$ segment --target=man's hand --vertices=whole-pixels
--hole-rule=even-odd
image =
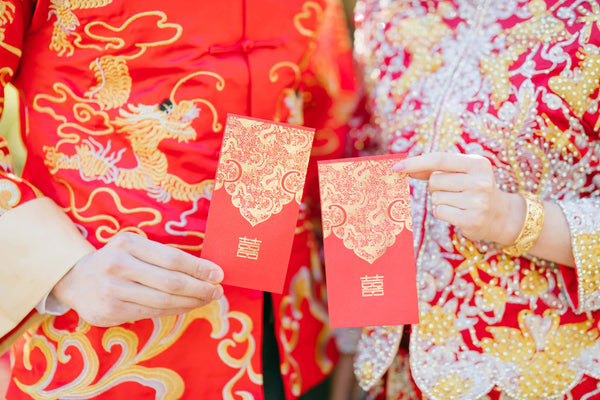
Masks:
[[[429,181],[433,216],[459,227],[464,236],[472,240],[482,240],[493,241],[503,245],[508,245],[516,239],[525,218],[526,205],[521,196],[500,190],[496,183],[491,162],[482,156],[450,153],[432,153],[408,158],[395,165],[393,169],[407,173],[410,177]]]
[[[207,260],[196,257],[178,249],[148,240],[139,235],[131,233],[120,233],[102,248],[89,254],[82,259],[57,283],[52,292],[57,299],[78,312],[82,319],[93,325],[100,326],[114,326],[143,319],[184,313],[207,304],[223,296],[223,289],[220,284],[223,278],[223,271],[219,266]]]

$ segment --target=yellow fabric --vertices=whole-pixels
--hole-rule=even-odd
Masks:
[[[19,134],[18,101],[18,91],[10,84],[5,87],[5,101],[4,108],[0,122],[0,136],[4,136],[7,140],[11,153],[14,168],[17,175],[20,175],[25,157],[25,150]]]
[[[50,317],[50,315],[43,315],[36,312],[27,318],[20,327],[9,335],[5,336],[0,339],[0,355],[4,354],[5,352],[9,350],[13,343],[20,337],[29,329],[33,327],[42,323],[46,318]]]
[[[2,267],[0,273],[0,337],[4,336],[20,323],[74,264],[85,255],[94,250],[93,246],[85,240],[75,226],[62,210],[50,199],[44,197],[29,201],[3,214],[0,218],[0,254],[2,254]]]

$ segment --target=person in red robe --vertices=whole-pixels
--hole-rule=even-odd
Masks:
[[[587,400],[600,398],[600,174],[600,97],[600,3],[595,0],[511,0],[389,1],[359,0],[355,15],[357,23],[355,49],[368,91],[367,104],[371,119],[355,135],[356,145],[364,151],[408,153],[406,160],[394,168],[411,176],[411,201],[419,302],[420,322],[405,329],[401,326],[365,328],[358,346],[356,370],[361,386],[377,399],[486,400]]]
[[[7,400],[36,399],[296,399],[330,375],[338,355],[327,324],[324,281],[312,221],[316,207],[314,167],[310,167],[283,295],[274,295],[222,285],[222,268],[199,257],[226,115],[231,113],[317,128],[314,159],[341,156],[347,124],[355,96],[350,46],[340,5],[332,0],[304,1],[228,1],[196,2],[145,0],[0,0],[0,83],[12,82],[20,96],[21,136],[27,155],[22,177],[15,176],[6,142],[0,140],[0,354],[12,344],[12,372]]]

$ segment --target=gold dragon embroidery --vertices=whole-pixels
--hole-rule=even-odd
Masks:
[[[0,26],[4,25],[8,23],[12,23],[14,19],[14,14],[16,10],[16,9],[14,5],[7,1],[2,0],[1,2],[0,0]]]
[[[9,44],[5,42],[5,30],[4,26],[10,23],[13,23],[16,10],[14,5],[6,1],[0,0],[0,47],[1,47],[19,57],[20,57],[22,53],[20,49]]]
[[[181,36],[183,29],[180,25],[168,22],[166,14],[160,11],[150,11],[137,14],[131,17],[119,26],[114,26],[101,21],[93,21],[85,26],[84,31],[89,38],[103,46],[92,44],[85,45],[81,44],[80,47],[88,47],[104,52],[114,49],[120,51],[119,55],[105,54],[95,60],[90,64],[90,68],[94,73],[97,81],[97,85],[89,89],[86,96],[99,102],[103,109],[117,108],[123,106],[128,100],[132,85],[132,80],[130,76],[127,61],[141,57],[150,47],[172,44]],[[130,43],[128,32],[135,32],[141,29],[146,30],[153,29],[155,33],[147,36],[154,39],[154,41]],[[132,49],[133,53],[125,50]]]
[[[69,36],[73,37],[75,42],[81,41],[81,36],[75,31],[80,24],[78,19],[73,11],[79,9],[88,9],[104,7],[112,2],[112,0],[51,0],[49,19],[53,16],[57,19],[54,25],[51,41],[49,48],[54,51],[60,56],[71,56],[74,52],[74,46],[69,40]]]
[[[107,184],[112,183],[119,187],[130,189],[146,190],[150,196],[161,202],[168,202],[171,198],[183,201],[192,201],[212,189],[213,181],[208,180],[195,184],[191,184],[168,172],[168,158],[159,148],[160,143],[167,139],[173,139],[184,143],[195,139],[197,134],[192,125],[192,121],[198,116],[200,111],[196,104],[202,104],[211,110],[213,117],[212,129],[216,132],[222,129],[214,106],[205,99],[197,99],[176,101],[175,97],[176,91],[183,83],[198,76],[208,76],[217,80],[216,87],[219,91],[223,90],[225,82],[219,75],[203,70],[189,75],[178,82],[172,91],[170,97],[158,105],[128,105],[128,109],[119,109],[119,116],[109,122],[116,128],[118,133],[123,133],[130,145],[131,151],[135,154],[138,164],[135,168],[124,168],[117,166],[126,148],[112,151],[110,139],[105,146],[91,136],[82,140],[80,144],[75,146],[76,154],[70,155],[58,151],[58,146],[45,146],[46,157],[45,162],[53,174],[64,169],[79,170],[82,180],[100,180]],[[83,98],[76,98],[81,102],[92,102]],[[102,110],[96,113],[103,114]]]

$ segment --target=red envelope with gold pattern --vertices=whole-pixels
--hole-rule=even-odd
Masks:
[[[416,271],[413,243],[408,175],[393,170],[392,165],[405,158],[404,154],[383,156],[355,158],[319,162],[318,166],[321,201],[327,289],[330,324],[332,328],[409,324],[418,322]]]
[[[314,133],[314,129],[235,115],[228,114],[208,217],[202,252],[203,257],[220,265],[225,273],[224,284],[278,293],[282,292],[290,255]]]

